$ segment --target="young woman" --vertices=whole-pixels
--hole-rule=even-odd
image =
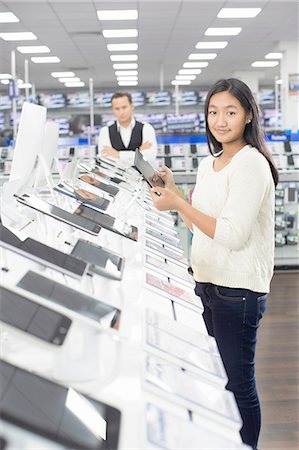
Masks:
[[[154,204],[158,210],[177,210],[187,225],[193,232],[191,263],[196,283],[195,293],[201,297],[204,307],[203,315],[209,334],[215,337],[228,377],[227,388],[234,393],[243,421],[241,432],[243,442],[256,449],[260,430],[260,406],[255,384],[254,363],[257,329],[266,307],[266,298],[273,273],[274,259],[274,206],[275,186],[278,181],[278,173],[267,150],[260,125],[259,110],[251,91],[242,81],[233,79],[219,80],[210,90],[206,98],[205,112],[207,140],[211,155],[205,158],[199,166],[196,184],[192,198],[192,206],[181,197],[175,185],[172,173],[165,165],[159,174],[165,182],[165,188],[156,187],[151,189]]]

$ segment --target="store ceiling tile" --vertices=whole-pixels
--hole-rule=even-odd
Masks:
[[[264,59],[265,54],[275,51],[278,41],[298,41],[298,0],[277,0],[250,2],[250,6],[262,7],[261,13],[254,19],[221,19],[216,16],[222,7],[237,7],[248,6],[248,2],[241,0],[230,1],[172,0],[106,1],[84,0],[8,0],[0,1],[0,12],[11,11],[20,19],[20,23],[0,24],[0,32],[13,31],[32,31],[38,38],[29,45],[47,45],[51,51],[50,55],[58,56],[62,62],[55,64],[29,64],[30,80],[38,90],[55,89],[68,90],[50,75],[52,71],[73,70],[88,87],[89,78],[93,78],[95,89],[118,89],[117,83],[107,47],[107,43],[138,42],[138,64],[139,80],[138,89],[159,88],[163,71],[163,82],[166,89],[171,87],[171,82],[188,59],[188,54],[196,52],[195,45],[199,40],[218,40],[203,35],[208,27],[227,26],[241,26],[242,30],[239,36],[227,36],[228,46],[224,49],[214,51],[219,55],[202,72],[188,88],[195,89],[208,86],[220,77],[231,77],[235,71],[254,70],[251,66],[252,61]],[[138,9],[138,21],[99,21],[97,17],[97,9]],[[6,42],[0,39],[0,72],[11,72],[11,51],[18,46],[20,42]],[[102,34],[102,29],[117,29],[119,28],[138,28],[138,38],[123,39],[105,39]],[[262,74],[261,85],[273,85],[274,76],[279,74],[279,66],[264,70],[258,69]],[[17,75],[24,79],[24,61],[31,56],[16,52]],[[4,92],[8,86],[0,85],[0,91]]]

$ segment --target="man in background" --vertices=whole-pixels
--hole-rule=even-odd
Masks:
[[[101,129],[98,142],[98,152],[99,156],[111,157],[117,159],[119,159],[123,162],[133,167],[134,163],[134,153],[137,148],[142,152],[145,159],[155,166],[157,151],[157,142],[154,128],[149,124],[136,121],[133,115],[134,107],[131,95],[127,93],[118,92],[113,95],[111,100],[112,104],[112,110],[117,120],[110,126],[106,126]]]

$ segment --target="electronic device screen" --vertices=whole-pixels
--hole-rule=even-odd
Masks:
[[[287,202],[290,203],[297,203],[297,189],[294,187],[288,187],[287,192]]]
[[[85,174],[80,175],[79,179],[87,183],[96,187],[100,190],[107,193],[111,196],[114,197],[118,194],[119,190],[120,189],[115,186],[111,185],[109,185],[100,181],[94,177],[85,173]]]
[[[185,265],[185,263],[179,261],[183,259],[183,255],[182,252],[178,253],[170,248],[166,247],[162,244],[157,243],[148,239],[146,239],[145,244],[146,249],[150,250],[154,253],[159,255],[160,256],[164,256],[168,258],[171,258],[177,262]]]
[[[108,207],[110,203],[109,200],[105,199],[79,187],[74,186],[69,183],[59,183],[58,185],[54,186],[54,190],[68,196],[74,198],[79,201],[83,204],[87,206],[101,211],[105,211]]]
[[[70,255],[64,253],[31,238],[27,238],[23,241],[22,241],[8,229],[0,223],[0,245],[37,262],[44,264],[69,275],[77,277],[81,277],[85,274],[87,267],[87,263]]]
[[[290,166],[294,166],[295,164],[294,159],[292,154],[288,155],[287,156],[287,164]]]
[[[116,166],[112,164],[110,164],[98,158],[96,161],[96,166],[98,170],[104,169],[105,170],[112,172],[117,176],[124,177],[126,177],[126,173],[124,169],[121,169]]]
[[[146,266],[155,269],[159,273],[161,273],[171,278],[174,278],[183,283],[184,281],[187,285],[194,284],[194,280],[188,272],[187,267],[183,268],[175,264],[168,263],[164,260],[160,258],[154,257],[147,254],[145,256],[145,262]]]
[[[166,243],[177,248],[182,249],[182,248],[179,242],[180,238],[178,237],[173,236],[169,236],[165,234],[158,231],[153,230],[148,228],[145,229],[145,234],[148,236],[150,236],[157,239],[161,242]]]
[[[196,154],[197,152],[197,148],[196,144],[190,144],[190,148],[191,154]]]
[[[0,405],[0,416],[5,420],[63,445],[68,449],[100,450],[117,449],[119,437],[121,416],[120,411],[100,401],[95,400],[73,389],[55,383],[0,359],[1,388]]]
[[[85,261],[90,264],[89,271],[107,277],[119,280],[121,280],[123,272],[124,266],[124,258],[110,251],[88,241],[83,240],[79,239],[75,245],[71,253],[72,255]]]
[[[85,218],[69,212],[64,210],[36,197],[37,196],[26,194],[21,195],[23,196],[15,196],[19,202],[33,209],[43,213],[58,220],[80,229],[91,234],[96,235],[100,232],[101,228],[98,224],[96,224]]]
[[[12,326],[50,343],[58,345],[62,345],[70,327],[72,322],[69,318],[63,315],[25,297],[7,288],[0,287],[0,303],[1,315],[0,320]]]
[[[158,186],[161,187],[165,187],[165,184],[161,177],[159,177],[157,173],[149,163],[149,162],[144,159],[142,154],[137,148],[135,152],[134,165],[138,171],[144,178],[147,183],[152,187]]]
[[[32,271],[28,271],[25,275],[19,282],[17,286],[39,296],[68,309],[102,325],[102,327],[107,328],[113,327],[120,313],[120,311],[114,307],[82,293],[76,290],[63,285],[55,281],[38,274]]]
[[[91,209],[81,204],[74,212],[74,214],[78,214],[80,217],[88,219],[88,221],[92,221],[102,227],[108,230],[120,235],[128,238],[137,242],[138,238],[138,228],[132,225],[129,225],[122,221],[106,214]]]

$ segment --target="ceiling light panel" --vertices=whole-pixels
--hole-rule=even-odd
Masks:
[[[136,81],[119,81],[118,84],[120,86],[137,86],[138,84],[138,82]]]
[[[204,34],[208,36],[222,36],[237,35],[241,32],[242,28],[240,27],[213,27],[207,29]]]
[[[189,80],[175,80],[171,81],[171,84],[174,85],[190,85],[191,83],[191,81]]]
[[[216,41],[214,42],[198,42],[196,45],[196,49],[221,49],[225,48],[228,44],[228,42],[226,41]]]
[[[12,75],[7,73],[0,73],[0,80],[3,79],[11,79],[12,77]]]
[[[117,71],[115,72],[116,76],[124,76],[122,75],[127,76],[138,75],[138,71],[136,70],[129,70],[127,71],[123,70],[121,71]]]
[[[81,87],[85,86],[85,83],[83,82],[66,82],[65,85],[67,87]]]
[[[203,68],[207,67],[209,63],[207,62],[186,62],[183,64],[183,68]]]
[[[31,32],[7,32],[3,33],[0,33],[0,38],[1,38],[6,41],[10,41],[29,40],[35,40],[38,38]]]
[[[196,76],[194,75],[177,75],[176,78],[176,80],[195,80],[196,78]]]
[[[274,67],[278,65],[280,63],[277,61],[256,61],[251,64],[254,67]]]
[[[55,56],[50,56],[52,57],[31,57],[31,61],[35,63],[59,63],[60,61],[60,59],[59,58]]]
[[[75,75],[75,73],[73,72],[69,72],[71,71],[67,72],[66,71],[64,72],[53,72],[52,71],[51,76],[55,78],[64,77],[74,77]]]
[[[113,38],[132,37],[136,37],[138,36],[138,32],[137,29],[117,29],[113,30],[103,30],[102,33],[105,38]]]
[[[136,69],[138,68],[138,64],[136,63],[117,63],[113,64],[113,70],[130,69]]]
[[[61,77],[63,78],[58,78],[58,81],[63,83],[70,82],[79,82],[81,81],[79,77],[71,77],[73,78],[67,77]]]
[[[20,53],[26,54],[41,53],[49,53],[50,51],[50,49],[46,46],[18,46],[17,49]]]
[[[8,23],[19,22],[19,20],[17,16],[16,16],[11,12],[0,12],[0,23]]]
[[[137,61],[138,57],[139,56],[135,55],[130,54],[128,55],[124,54],[126,55],[111,55],[110,57],[111,61],[115,62],[118,61]]]
[[[265,58],[268,59],[282,59],[283,57],[283,53],[279,52],[271,52],[273,53],[269,53],[265,55]]]
[[[108,44],[107,47],[108,51],[136,51],[138,48],[138,44],[136,43],[131,43],[127,44]]]
[[[0,82],[5,85],[8,85],[9,83],[9,79],[1,79]]]
[[[188,59],[193,60],[205,60],[203,59],[210,60],[215,59],[217,55],[216,53],[205,53],[207,54],[201,53],[191,53],[188,58]]]
[[[98,19],[103,21],[104,20],[134,20],[138,19],[138,11],[134,9],[135,10],[99,10],[97,11]]]
[[[261,8],[222,8],[217,15],[218,18],[253,18],[257,16],[261,11]]]
[[[201,73],[202,72],[201,69],[182,69],[177,72],[181,75],[197,75]]]

